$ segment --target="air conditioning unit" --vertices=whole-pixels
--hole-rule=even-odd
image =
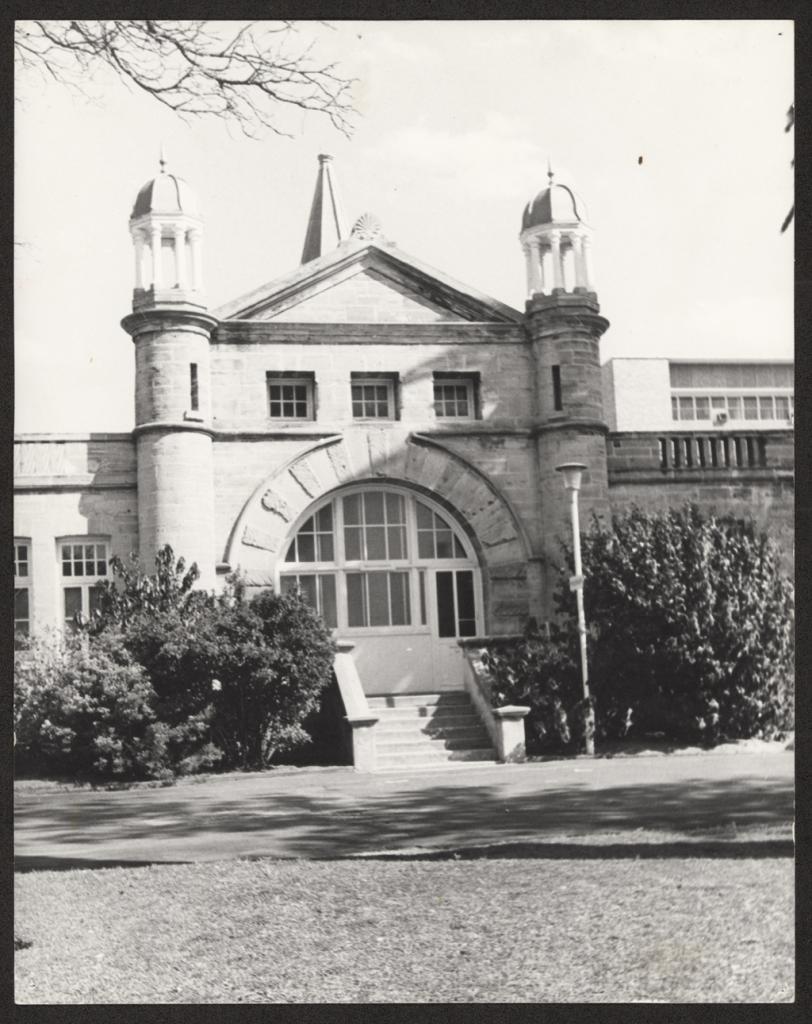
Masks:
[[[723,425],[727,423],[728,419],[728,413],[725,411],[721,411],[715,414],[714,421],[716,425]]]

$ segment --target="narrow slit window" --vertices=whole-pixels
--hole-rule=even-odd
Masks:
[[[199,392],[198,367],[198,363],[190,363],[190,406],[192,411],[199,411]]]
[[[560,365],[553,365],[551,368],[552,377],[553,395],[554,411],[563,411]]]

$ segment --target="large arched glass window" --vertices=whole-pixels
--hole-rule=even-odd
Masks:
[[[470,542],[452,518],[432,501],[404,490],[366,485],[337,494],[309,513],[289,542],[278,572],[282,593],[298,586],[329,627],[345,631],[371,631],[424,632],[447,638],[476,635],[482,613],[477,562]]]

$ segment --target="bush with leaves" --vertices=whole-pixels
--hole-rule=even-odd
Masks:
[[[30,640],[15,656],[15,754],[19,768],[101,779],[165,778],[198,765],[184,765],[177,752],[201,723],[186,722],[175,731],[156,719],[155,695],[145,670],[133,660],[118,634],[108,633],[90,641],[84,635],[50,636]],[[203,761],[216,760],[216,751],[210,751],[208,760],[201,750]]]
[[[492,679],[491,700],[494,707],[512,704],[528,706],[530,710],[526,718],[527,750],[530,755],[571,751],[579,736],[578,715],[582,695],[576,651],[572,650],[572,637],[554,625],[549,634],[541,633],[532,620],[521,639],[492,643],[485,652],[483,660]]]
[[[622,735],[630,726],[640,732],[661,731],[671,738],[713,743],[723,738],[771,737],[791,728],[793,699],[793,589],[781,568],[780,553],[772,541],[752,524],[729,516],[706,516],[693,504],[652,514],[635,507],[613,517],[610,529],[595,520],[583,539],[586,614],[589,627],[590,682],[598,704],[598,722],[605,734]],[[572,597],[561,587],[559,606],[571,605]]]
[[[267,765],[273,754],[308,739],[301,723],[318,704],[319,696],[331,678],[334,646],[328,630],[298,594],[278,595],[266,591],[248,602],[240,579],[232,577],[218,596],[191,589],[198,575],[194,564],[188,571],[182,558],[176,562],[171,548],[165,546],[156,559],[156,573],[146,576],[135,562],[110,561],[116,579],[107,583],[100,596],[99,610],[87,628],[96,637],[112,630],[121,634],[123,644],[148,675],[156,696],[155,710],[159,720],[175,731],[188,721],[208,721],[211,738],[223,753],[225,766],[259,768]]]

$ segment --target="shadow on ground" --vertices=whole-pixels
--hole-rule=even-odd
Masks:
[[[18,801],[18,870],[54,870],[60,867],[96,867],[253,857],[329,859],[421,847],[420,857],[433,857],[450,850],[461,856],[523,856],[542,857],[791,856],[791,843],[771,836],[754,843],[746,833],[787,827],[793,816],[792,779],[758,777],[691,780],[683,783],[636,782],[622,785],[578,786],[538,773],[519,777],[518,782],[462,780],[415,786],[411,780],[378,781],[361,792],[360,783],[292,788],[256,785],[221,788],[95,793]],[[655,834],[653,842],[634,842],[637,828]],[[591,843],[561,842],[579,836],[590,837]],[[627,834],[629,842],[616,844],[617,833]],[[673,842],[676,833],[689,841]]]

